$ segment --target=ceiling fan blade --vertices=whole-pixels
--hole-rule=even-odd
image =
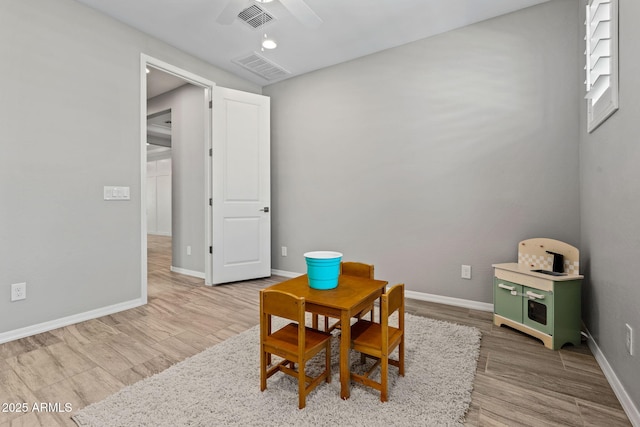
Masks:
[[[279,0],[284,7],[289,10],[292,15],[304,25],[313,28],[318,28],[323,22],[321,18],[306,4],[304,0]]]
[[[229,25],[233,23],[240,11],[242,11],[245,7],[249,3],[248,0],[228,0],[227,4],[222,11],[218,16],[216,20],[220,24],[225,25]]]

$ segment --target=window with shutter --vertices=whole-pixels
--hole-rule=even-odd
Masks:
[[[586,10],[586,34],[585,38],[586,44],[585,54],[586,62],[586,74],[587,126],[589,133],[594,130],[618,109],[618,65],[617,61],[618,53],[618,0],[588,0]]]

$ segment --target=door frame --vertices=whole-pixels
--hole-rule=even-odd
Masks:
[[[204,168],[207,182],[205,186],[205,193],[202,200],[205,211],[205,284],[211,285],[211,268],[210,255],[208,249],[211,244],[211,208],[205,201],[209,199],[211,192],[211,159],[208,152],[212,147],[212,110],[209,106],[212,99],[213,88],[217,85],[212,81],[183,69],[145,54],[141,52],[140,61],[140,183],[141,264],[141,298],[144,304],[148,302],[147,231],[146,204],[147,178],[146,164],[147,114],[147,67],[151,67],[183,79],[186,82],[205,89],[205,101],[203,105],[205,143],[203,149]]]

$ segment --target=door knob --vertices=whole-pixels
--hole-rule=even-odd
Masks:
[[[267,212],[269,212],[269,207],[265,207],[259,210],[265,212],[269,213]]]

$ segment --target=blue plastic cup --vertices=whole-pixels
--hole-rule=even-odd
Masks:
[[[308,281],[311,288],[324,290],[336,288],[338,284],[338,278],[340,270],[340,265],[343,254],[338,252],[330,251],[314,251],[303,254],[306,260],[307,268]]]

